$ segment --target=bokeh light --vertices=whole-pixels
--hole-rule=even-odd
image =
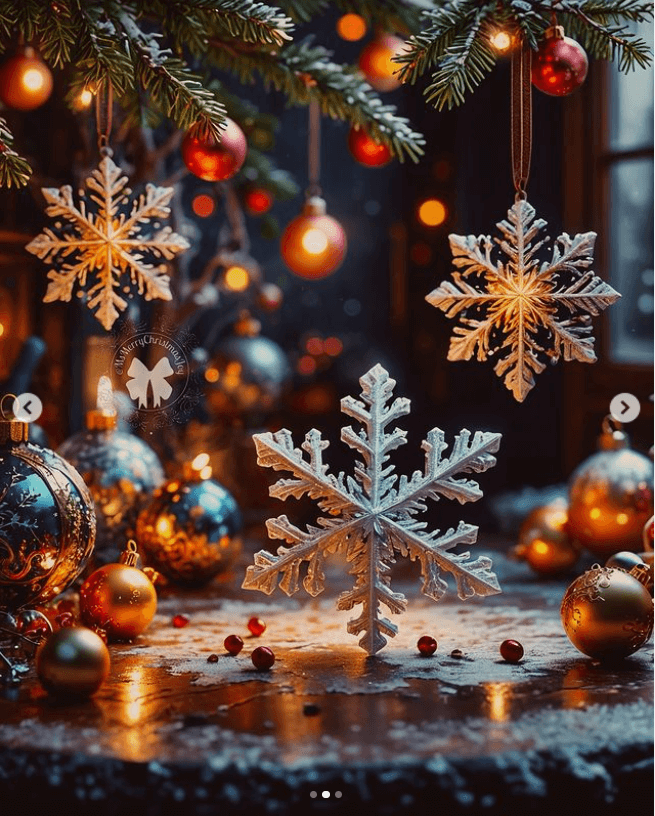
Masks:
[[[323,344],[323,348],[325,353],[330,356],[335,357],[341,354],[343,350],[343,344],[341,340],[337,337],[333,336],[326,338]]]
[[[247,288],[250,282],[250,276],[248,272],[244,267],[238,266],[232,266],[227,269],[224,276],[224,283],[227,288],[235,292],[242,292]]]
[[[337,32],[342,39],[353,42],[362,39],[366,32],[367,28],[366,22],[360,15],[353,13],[349,13],[340,17],[336,25]]]
[[[208,217],[215,211],[215,201],[210,195],[204,194],[200,194],[195,196],[192,202],[192,209],[195,214],[200,217]]]
[[[27,90],[32,91],[37,91],[43,88],[45,83],[45,78],[43,73],[35,68],[29,68],[22,76],[22,83]]]
[[[419,220],[426,226],[433,227],[441,225],[445,221],[447,212],[444,204],[439,199],[431,198],[424,201],[419,205],[417,213]]]
[[[308,376],[316,372],[317,365],[316,361],[314,357],[310,355],[303,355],[298,361],[297,368],[298,372],[302,375]]]
[[[310,254],[317,255],[325,251],[328,245],[328,239],[324,232],[318,228],[310,227],[303,235],[301,241],[303,249]]]

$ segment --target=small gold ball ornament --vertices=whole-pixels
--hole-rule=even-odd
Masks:
[[[571,537],[596,556],[606,558],[617,552],[626,550],[639,551],[643,549],[642,532],[645,524],[653,512],[653,465],[647,457],[629,448],[627,438],[621,429],[620,423],[607,416],[603,423],[603,432],[599,440],[599,451],[583,462],[572,475],[569,488],[569,530]]]
[[[85,625],[101,627],[106,633],[110,641],[133,639],[146,629],[154,617],[157,606],[157,596],[155,588],[149,577],[141,570],[136,567],[137,559],[136,543],[129,540],[126,551],[121,557],[120,563],[106,565],[98,569],[89,576],[80,589],[80,615]]]
[[[566,634],[577,649],[590,657],[602,660],[614,660],[626,657],[641,648],[651,636],[653,628],[653,601],[644,583],[648,580],[648,565],[637,565],[629,572],[622,570],[596,565],[575,580],[565,593],[561,607],[561,618]]]
[[[106,645],[96,633],[85,627],[69,627],[53,632],[38,650],[36,657],[36,668],[38,677],[45,690],[51,694],[87,697],[95,693],[108,676],[110,668],[110,657]]]
[[[514,555],[518,558],[526,561],[534,572],[543,576],[556,575],[569,569],[578,561],[579,550],[571,540],[568,531],[568,509],[565,499],[558,499],[548,504],[534,509],[526,518],[521,526],[518,538],[518,543],[514,550]]]

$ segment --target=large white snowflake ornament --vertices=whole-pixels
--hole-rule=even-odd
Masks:
[[[360,379],[362,401],[347,397],[341,401],[341,410],[364,426],[358,433],[349,426],[342,429],[341,440],[360,454],[352,476],[341,473],[334,477],[323,462],[323,452],[328,446],[317,429],[308,432],[300,449],[295,448],[289,430],[254,435],[260,465],[291,472],[294,477],[280,480],[269,490],[272,496],[283,499],[308,495],[328,517],[318,517],[317,524],[304,530],[291,523],[286,515],[267,521],[269,537],[286,541],[291,547],[280,546],[275,555],[263,549],[254,555],[254,566],[248,566],[243,587],[271,594],[278,585],[288,596],[298,591],[302,563],[308,563],[302,587],[313,597],[324,590],[323,563],[330,554],[344,553],[355,581],[353,589],[340,595],[337,609],[348,610],[361,604],[361,615],[348,622],[348,633],[362,636],[358,644],[371,655],[379,651],[397,632],[397,627],[381,615],[381,603],[393,613],[403,613],[407,603],[404,595],[390,590],[390,569],[396,554],[421,562],[422,593],[438,601],[448,588],[440,572],[450,572],[455,578],[460,599],[501,592],[489,558],[481,556],[472,561],[468,552],[457,554],[450,551],[456,546],[474,544],[478,528],[460,521],[457,529],[426,531],[427,524],[414,517],[427,509],[427,500],[445,497],[464,503],[478,500],[483,495],[476,481],[458,478],[459,474],[485,471],[497,463],[493,455],[498,449],[502,435],[493,433],[463,431],[457,436],[449,459],[443,457],[447,447],[442,430],[432,429],[422,444],[425,455],[425,472],[416,471],[410,478],[394,475],[394,466],[387,464],[391,451],[406,443],[406,432],[396,427],[387,432],[391,423],[410,412],[410,400],[398,397],[389,404],[396,381],[378,364]]]
[[[590,232],[571,237],[565,233],[556,239],[550,261],[540,262],[535,256],[548,239],[535,240],[547,223],[542,219],[535,219],[535,210],[526,200],[520,200],[508,210],[508,218],[497,225],[503,237],[449,235],[449,240],[456,272],[427,296],[426,300],[452,318],[460,318],[453,331],[448,356],[450,361],[469,360],[475,354],[480,362],[498,354],[495,371],[518,401],[522,402],[535,384],[534,376],[545,369],[544,358],[556,363],[561,358],[589,363],[596,361],[591,319],[621,296],[591,270],[596,233]],[[491,260],[495,243],[507,260]]]
[[[42,189],[47,204],[46,213],[57,220],[53,229],[47,228],[25,247],[46,263],[59,263],[59,268],[48,271],[49,285],[43,302],[70,301],[76,282],[81,288],[79,296],[86,292],[88,306],[105,329],[109,330],[128,303],[120,293],[130,294],[132,284],[145,299],[171,300],[170,281],[165,263],[189,247],[187,240],[173,231],[169,226],[162,227],[156,221],[170,216],[169,202],[174,192],[173,188],[148,184],[143,194],[132,200],[127,178],[107,154],[85,182],[89,192],[79,191],[79,206],[75,205],[71,186]],[[146,229],[154,218],[154,229]],[[88,279],[95,281],[85,290]]]

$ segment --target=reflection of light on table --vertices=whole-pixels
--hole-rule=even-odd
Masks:
[[[144,754],[147,739],[143,727],[145,716],[145,705],[146,685],[143,667],[135,666],[129,666],[123,675],[125,681],[120,687],[121,696],[112,712],[120,721],[122,728],[116,732],[112,740],[112,749],[125,760],[141,760]]]
[[[494,682],[484,684],[489,719],[495,722],[503,722],[507,720],[509,716],[509,705],[512,693],[512,688],[510,683]]]

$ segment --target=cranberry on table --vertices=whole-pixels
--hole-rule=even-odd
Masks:
[[[259,637],[265,632],[266,628],[266,624],[260,619],[256,617],[253,617],[249,619],[247,626],[251,634],[255,637]]]
[[[517,640],[509,639],[502,642],[500,646],[500,654],[505,661],[511,663],[518,663],[522,658],[524,654],[524,648]]]
[[[218,655],[214,653],[211,653],[207,658],[207,662],[210,663],[217,663],[219,659]]]
[[[438,646],[437,642],[433,637],[425,635],[420,638],[417,643],[417,648],[421,655],[426,656],[430,656],[434,654]]]
[[[251,659],[255,667],[260,671],[269,670],[275,661],[275,656],[272,650],[267,647],[258,647],[251,653]]]
[[[183,628],[187,626],[189,622],[189,618],[182,614],[178,614],[173,617],[171,622],[174,628]]]
[[[237,635],[231,635],[226,637],[224,641],[224,647],[229,654],[235,656],[239,654],[243,647],[244,643],[242,638]]]

